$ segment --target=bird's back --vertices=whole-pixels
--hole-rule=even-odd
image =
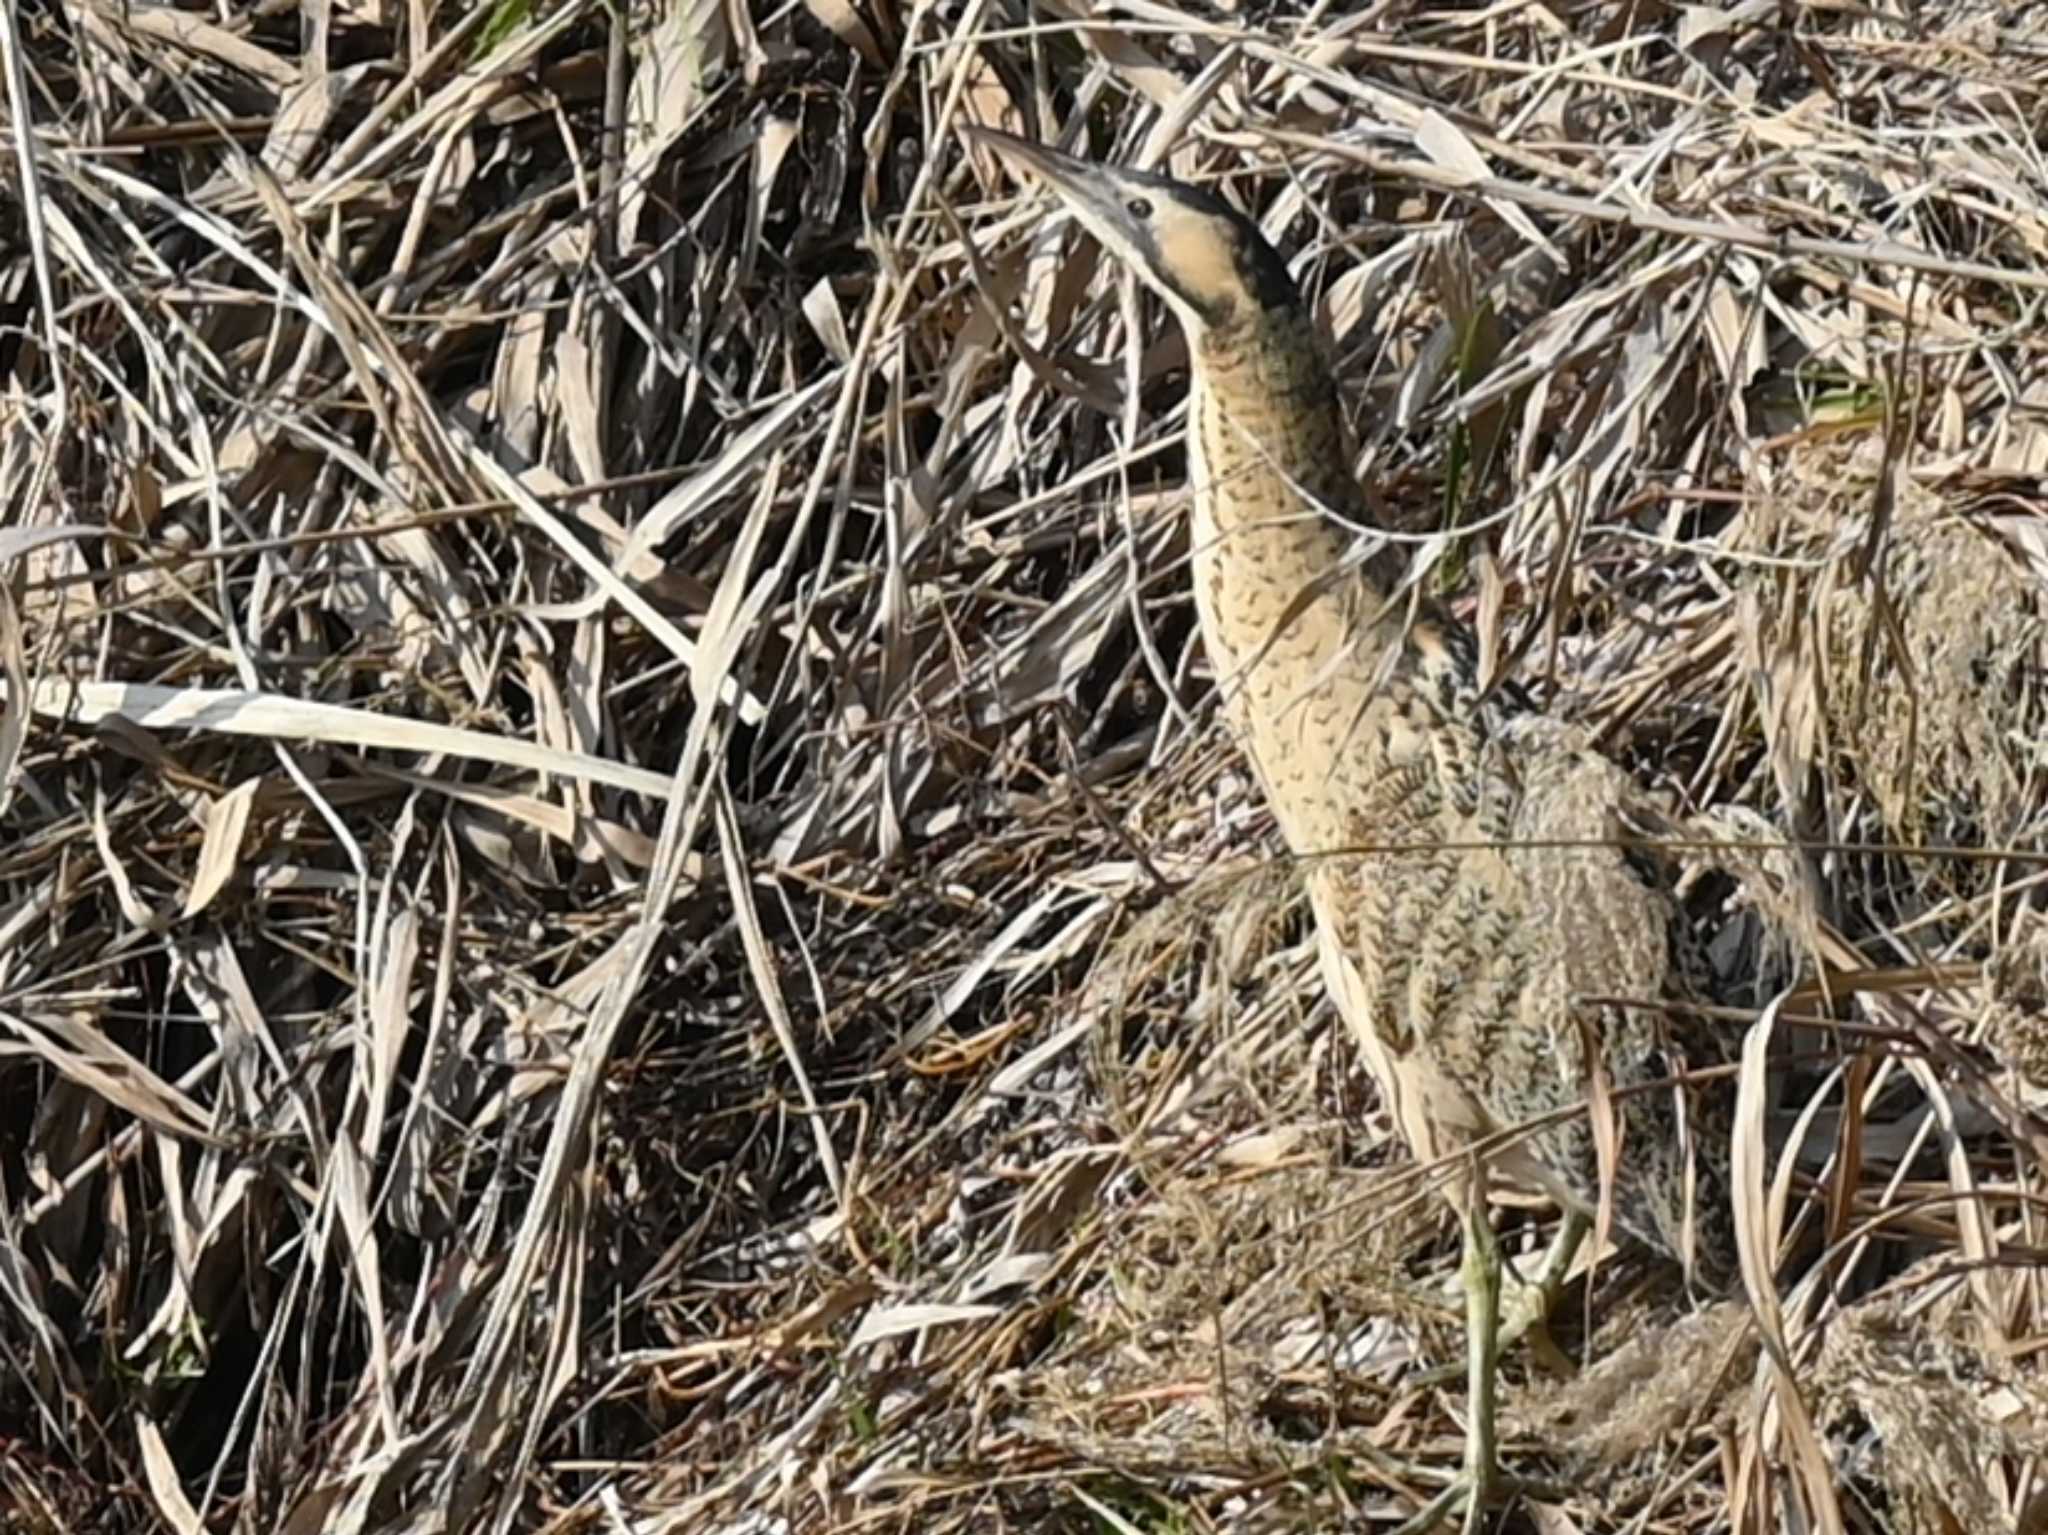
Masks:
[[[1683,1004],[1701,1001],[1704,974],[1665,869],[1626,848],[1637,790],[1617,766],[1585,747],[1575,731],[1540,716],[1435,715],[1415,728],[1428,749],[1361,768],[1373,786],[1354,800],[1355,846],[1377,850],[1320,860],[1310,876],[1329,967],[1350,968],[1336,985],[1346,1018],[1391,1095],[1406,1140],[1425,1159],[1519,1125],[1539,1124],[1500,1158],[1505,1168],[1591,1215],[1600,1204],[1601,1168],[1588,1101],[1605,1099],[1619,1133],[1611,1206],[1617,1230],[1674,1258],[1699,1259],[1710,1278],[1725,1266],[1725,1116],[1719,1099],[1674,1085],[1676,1076],[1719,1059],[1718,1038]]]

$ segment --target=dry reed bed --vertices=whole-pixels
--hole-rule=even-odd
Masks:
[[[1544,1475],[1516,1529],[2014,1529],[2039,1480],[2037,1147],[2048,954],[2035,892],[2043,834],[2044,97],[2037,8],[1249,8],[725,7],[176,7],[86,3],[7,15],[9,197],[0,209],[0,565],[0,1102],[0,1522],[27,1529],[1261,1530],[1389,1528],[1456,1459],[1456,1399],[1414,1368],[1456,1354],[1447,1229],[1323,1014],[1271,828],[1218,730],[1179,575],[1176,339],[951,125],[1079,131],[1103,157],[1153,156],[1257,210],[1326,314],[1382,519],[1533,687],[1723,829],[1810,844],[1803,859],[1752,855],[1831,977],[1745,1029],[1747,1301],[1690,1314],[1649,1269],[1602,1264],[1579,1383],[1514,1378],[1515,1467]]]

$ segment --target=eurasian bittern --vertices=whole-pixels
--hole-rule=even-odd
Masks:
[[[1565,1210],[1564,1229],[1544,1266],[1543,1292],[1560,1279],[1607,1186],[1614,1229],[1653,1248],[1689,1258],[1695,1213],[1727,1230],[1713,1170],[1725,1164],[1725,1117],[1678,1084],[1694,1057],[1682,1017],[1659,1007],[1706,990],[1664,869],[1624,847],[1646,809],[1621,771],[1509,692],[1482,693],[1472,635],[1443,609],[1399,592],[1399,556],[1347,560],[1352,529],[1365,521],[1333,378],[1288,265],[1249,220],[1206,192],[1155,174],[1096,165],[1006,134],[970,131],[1048,185],[1086,229],[1165,301],[1186,334],[1190,363],[1187,441],[1194,593],[1205,642],[1228,712],[1290,849],[1305,862],[1325,982],[1413,1154],[1425,1162],[1474,1156],[1469,1147],[1534,1120],[1536,1128],[1486,1155],[1504,1175],[1546,1189]],[[1475,1529],[1496,1470],[1492,1407],[1502,1274],[1480,1181],[1468,1173],[1450,1192],[1463,1211],[1471,1402],[1463,1477],[1414,1524],[1434,1524],[1462,1499]],[[1727,1262],[1712,1226],[1698,1256]]]

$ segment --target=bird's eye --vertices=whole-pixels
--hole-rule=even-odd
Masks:
[[[1153,210],[1151,202],[1147,199],[1140,197],[1134,197],[1126,202],[1126,211],[1139,220],[1146,220],[1151,217]]]

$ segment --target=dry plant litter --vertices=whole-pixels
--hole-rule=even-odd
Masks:
[[[1453,1236],[1324,1013],[1291,874],[1216,715],[1181,578],[1178,340],[954,125],[978,121],[1206,181],[1259,217],[1320,304],[1382,523],[1516,674],[1708,830],[1738,837],[1805,934],[1794,977],[1741,1019],[1749,1293],[1700,1311],[1649,1265],[1608,1257],[1560,1329],[1585,1366],[1569,1380],[1513,1359],[1510,1530],[2042,1530],[2041,1297],[2044,739],[2048,15],[2030,4],[1332,7],[1300,1],[622,7],[82,4],[0,15],[9,157],[0,239],[0,1528],[27,1530],[1241,1531],[1394,1528],[1458,1462],[1459,1402],[1427,1369],[1457,1355]]]

